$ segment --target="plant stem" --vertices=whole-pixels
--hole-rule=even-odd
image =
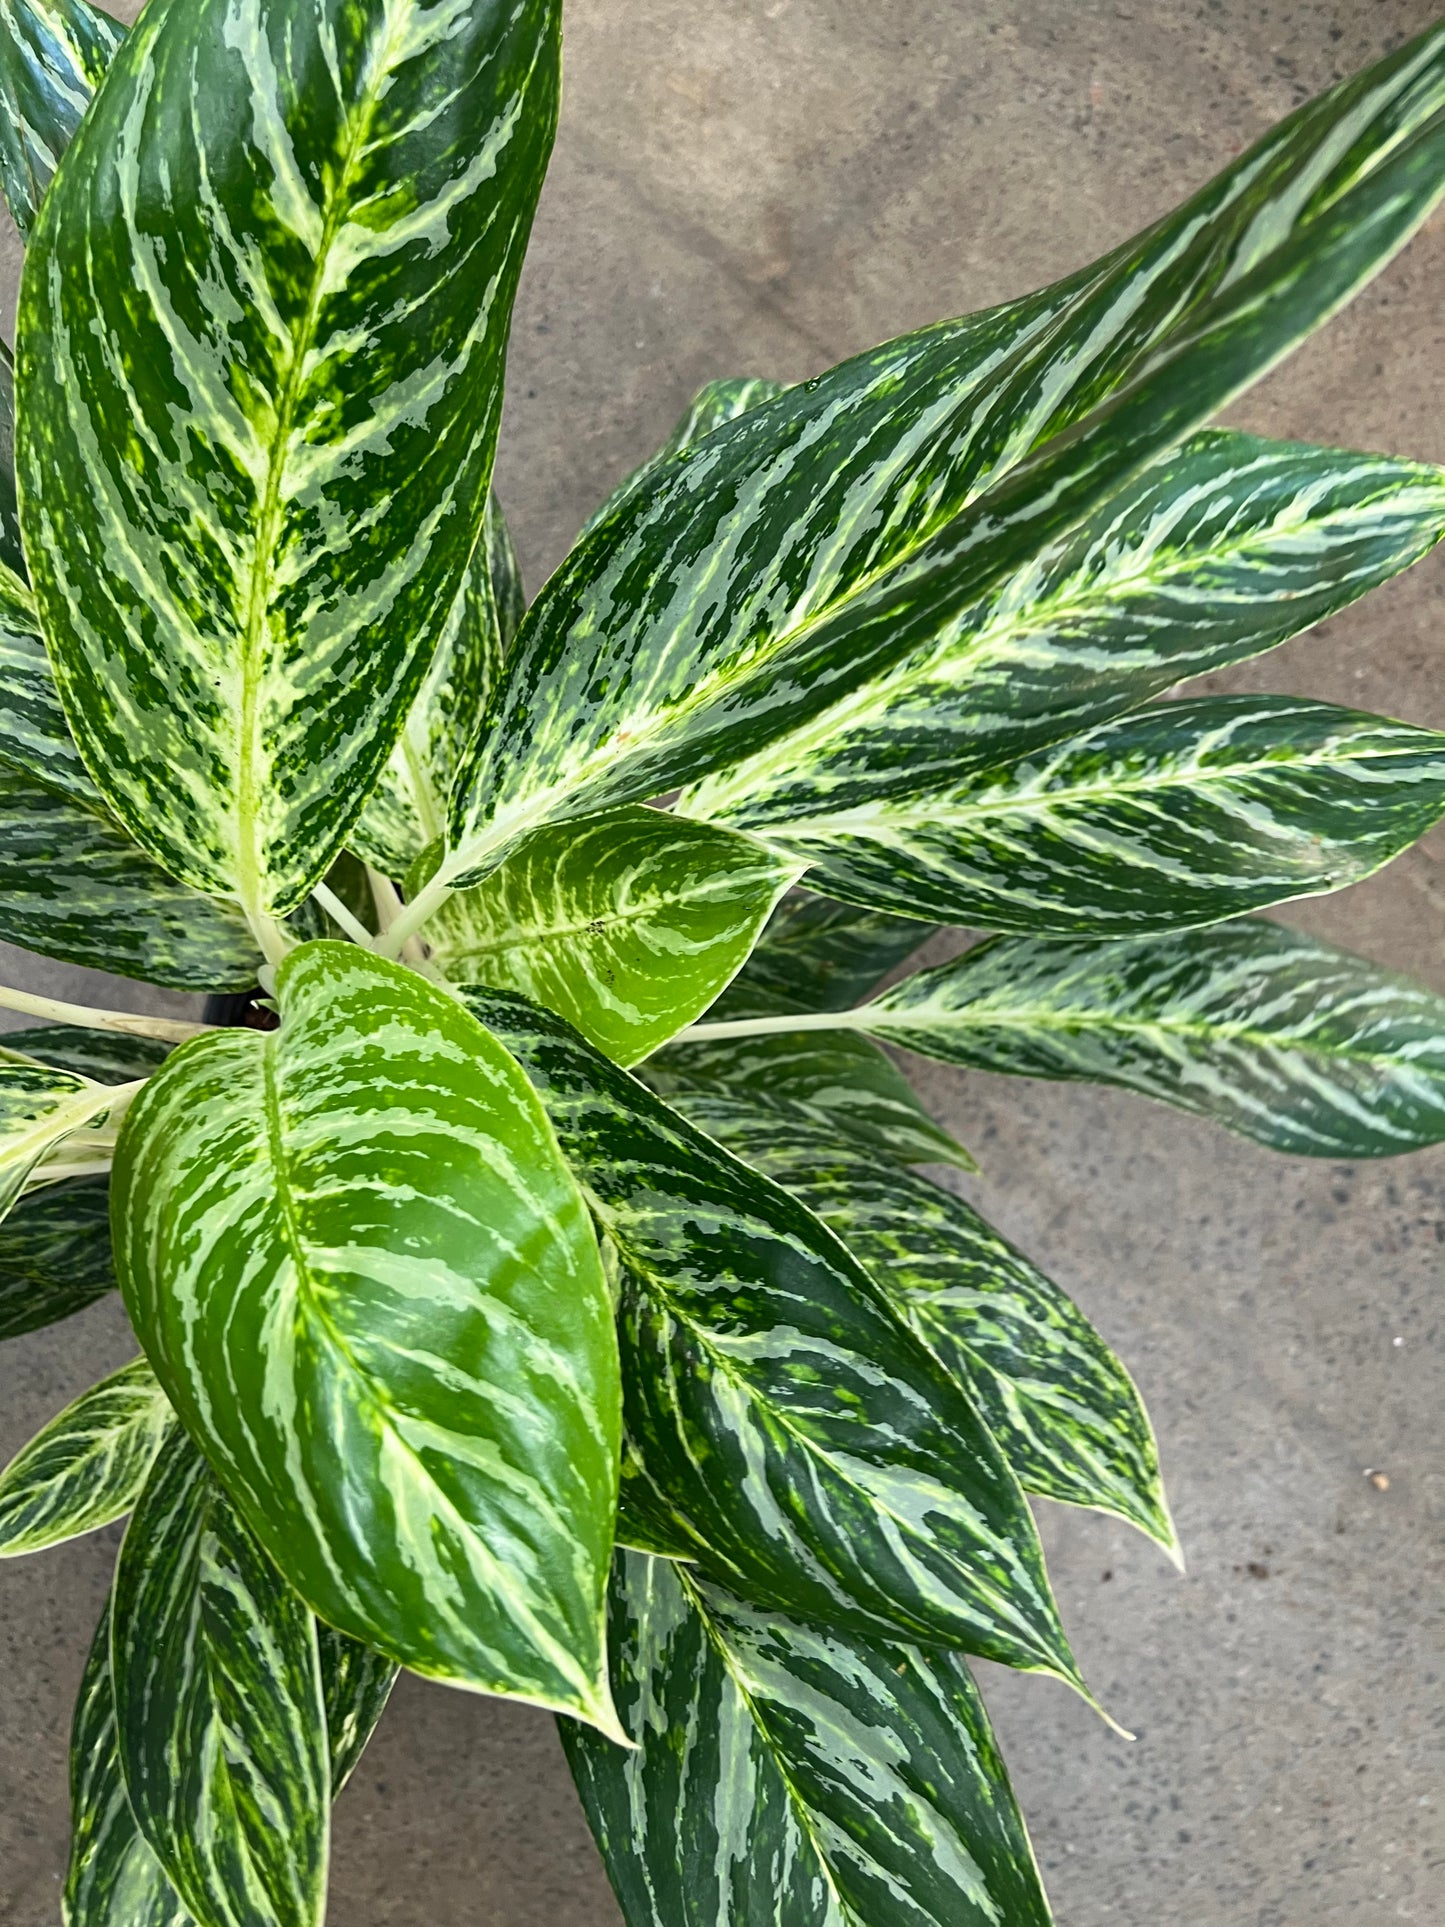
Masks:
[[[179,1043],[207,1033],[215,1027],[205,1024],[76,1005],[0,986],[0,1007],[59,1023]],[[0,1037],[0,1049],[5,1047]]]
[[[709,1042],[744,1037],[805,1031],[819,1031],[865,1028],[866,1007],[836,1012],[808,1013],[697,1024],[683,1030],[670,1040],[673,1044],[692,1041]]]
[[[369,946],[372,940],[372,935],[354,914],[326,884],[320,882],[313,891],[313,896],[329,916],[354,942]]]

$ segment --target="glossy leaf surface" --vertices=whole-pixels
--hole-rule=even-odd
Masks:
[[[648,1061],[643,1074],[647,1084],[665,1097],[688,1093],[742,1096],[755,1104],[824,1124],[892,1166],[935,1162],[975,1169],[972,1155],[928,1115],[903,1073],[874,1042],[854,1031],[802,1031],[710,1042],[702,1039],[672,1045]],[[750,1011],[768,1015],[780,1013],[780,1003],[757,992],[746,999]]]
[[[203,1927],[313,1927],[324,1915],[329,1823],[330,1772],[318,1645],[312,1616],[284,1581],[220,1489],[191,1441],[178,1430],[155,1463],[126,1533],[116,1570],[111,1627],[112,1672],[122,1772],[135,1821],[190,1912]]]
[[[724,1098],[679,1099],[683,1114],[757,1168],[784,1185],[833,1230],[980,1410],[1026,1491],[1058,1501],[1108,1512],[1135,1524],[1177,1558],[1177,1540],[1165,1500],[1154,1434],[1138,1392],[1123,1365],[1071,1299],[964,1201],[913,1174],[879,1170],[875,1161],[807,1123]]]
[[[759,750],[925,646],[1096,509],[1335,312],[1408,238],[1445,190],[1445,27],[1438,27],[1294,114],[1177,212],[1088,272],[1013,307],[904,339],[789,392],[675,457],[654,488],[628,503],[571,554],[533,606],[469,781],[458,786],[448,880],[468,878],[527,823],[642,799]]]
[[[1339,889],[1372,873],[1429,829],[1445,809],[1445,735],[1332,706],[1286,697],[1232,696],[1171,702],[1143,708],[1015,766],[939,794],[873,803],[776,827],[770,833],[781,846],[810,861],[819,886],[882,908],[985,929],[1124,936],[1222,920],[1297,897]]]
[[[72,1844],[62,1910],[66,1927],[195,1927],[136,1824],[122,1780],[110,1662],[111,1603],[109,1599],[93,1642],[76,1708],[71,1743]],[[341,1790],[382,1710],[395,1668],[352,1641],[317,1621],[324,1701],[330,1748],[333,1796]]]
[[[628,1508],[688,1545],[701,1570],[769,1607],[872,1634],[904,1634],[965,1647],[1012,1665],[1078,1679],[1048,1588],[1032,1519],[1012,1474],[978,1415],[834,1237],[789,1196],[702,1136],[553,1017],[499,993],[469,992],[466,997],[532,1074],[618,1260],[625,1425],[634,1462],[626,1486]]]
[[[149,1076],[163,1062],[173,1046],[152,1038],[62,1024],[49,1025],[0,1034],[0,1050],[21,1054],[33,1060],[105,1084],[119,1085]]]
[[[565,1017],[614,1061],[632,1065],[707,1009],[737,971],[778,899],[795,881],[802,865],[752,840],[640,806],[583,823],[542,830],[522,843],[482,884],[450,899],[426,930],[435,961],[451,981],[515,990]]]
[[[0,182],[9,211],[23,238],[28,235],[55,168],[125,32],[108,14],[79,0],[4,0],[0,7]]]
[[[520,620],[521,580],[515,552],[495,494],[488,497],[484,529],[471,558],[461,590],[397,742],[351,836],[351,845],[375,868],[399,881],[428,847],[444,835],[448,800],[462,760],[481,726],[489,696],[501,673],[505,652]]]
[[[180,1048],[144,1089],[121,1140],[112,1180],[117,1265],[131,1318],[164,1387],[271,1556],[321,1617],[422,1673],[608,1720],[601,1621],[618,1481],[619,1387],[611,1304],[584,1206],[529,1082],[504,1049],[446,992],[352,944],[314,943],[293,952],[278,972],[279,1032],[221,1031]]]
[[[1065,739],[1184,680],[1271,648],[1416,562],[1445,532],[1445,472],[1429,465],[1213,431],[1194,437],[1145,471],[1059,547],[1034,556],[938,638],[759,758],[707,784],[685,806],[694,812],[758,826],[954,794],[961,779]]]
[[[149,8],[124,42],[46,197],[27,262],[18,330],[19,454],[28,556],[68,715],[118,817],[175,875],[263,914],[293,908],[325,871],[385,762],[448,618],[484,517],[512,295],[555,124],[559,17],[551,0],[342,5],[331,0],[266,11],[257,1],[201,0]],[[140,425],[117,440],[114,420]]]
[[[625,1752],[564,1721],[562,1741],[629,1927],[732,1927],[764,1921],[807,1927],[1048,1927],[1050,1917],[1026,1833],[976,1688],[961,1661],[950,1653],[871,1643],[755,1610],[667,1562],[620,1554],[610,1598],[614,1693],[637,1752]]]
[[[61,1180],[20,1198],[0,1223],[0,1340],[44,1327],[72,1315],[106,1295],[117,1286],[111,1256],[108,1177],[102,1176]]]
[[[178,988],[239,989],[253,984],[261,955],[239,911],[190,889],[160,868],[116,824],[79,757],[57,698],[51,668],[26,597],[0,578],[0,936],[44,954]]]
[[[1249,920],[1156,940],[1112,943],[1000,939],[979,946],[954,963],[908,978],[859,1013],[866,1028],[908,1048],[965,1067],[1026,1076],[1117,1085],[1216,1120],[1276,1150],[1326,1158],[1382,1156],[1421,1148],[1445,1138],[1445,999],[1362,959],[1266,920]]]
[[[40,1550],[104,1526],[129,1512],[175,1419],[145,1359],[138,1359],[89,1389],[45,1426],[0,1473],[0,1558]]]

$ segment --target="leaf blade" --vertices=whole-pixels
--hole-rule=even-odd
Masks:
[[[0,11],[0,187],[22,239],[28,237],[46,188],[124,32],[118,23],[83,0],[6,0]]]
[[[294,952],[278,973],[279,1032],[218,1031],[179,1050],[144,1089],[117,1150],[113,1181],[117,1268],[131,1318],[163,1385],[257,1535],[293,1585],[327,1621],[428,1676],[611,1720],[602,1671],[602,1601],[616,1505],[619,1399],[612,1308],[583,1204],[529,1083],[505,1051],[443,990],[350,944],[314,943]]]
[[[130,1510],[175,1419],[146,1362],[138,1358],[89,1389],[54,1418],[0,1472],[0,1559],[44,1549],[107,1525]]]

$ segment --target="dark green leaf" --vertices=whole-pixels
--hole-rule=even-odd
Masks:
[[[526,611],[527,602],[521,566],[508,524],[496,495],[489,496],[483,539],[486,550],[487,568],[485,583],[495,609],[499,662],[510,648]]]
[[[715,1043],[704,1039],[673,1044],[650,1059],[642,1073],[647,1084],[667,1098],[676,1093],[731,1094],[830,1126],[849,1140],[896,1165],[943,1163],[976,1169],[970,1153],[928,1115],[901,1070],[870,1039],[846,1030],[761,1035]],[[756,991],[745,1000],[750,1013],[772,1015],[791,1008]]]
[[[1161,939],[1114,943],[1000,939],[979,946],[955,962],[907,979],[855,1015],[865,1030],[915,1051],[970,1068],[1043,1078],[1115,1084],[1214,1119],[1278,1151],[1337,1158],[1391,1155],[1445,1140],[1445,1000],[1366,961],[1265,920],[1249,920]]]
[[[0,341],[0,564],[12,578],[0,593],[0,601],[7,602],[26,573],[19,523],[14,464],[15,416],[13,363],[9,348]]]
[[[174,1421],[171,1409],[144,1359],[136,1359],[85,1392],[42,1429],[0,1473],[0,1558],[43,1549],[97,1529],[125,1515],[131,1508]]]
[[[790,1191],[835,1231],[947,1371],[961,1383],[983,1415],[1026,1492],[1111,1513],[1137,1525],[1177,1559],[1178,1544],[1164,1495],[1154,1434],[1138,1392],[1124,1367],[1073,1302],[961,1199],[915,1175],[879,1170],[875,1160],[802,1120],[727,1098],[678,1099],[685,1116]]]
[[[758,408],[682,454],[573,552],[533,605],[469,778],[459,784],[451,824],[452,850],[419,917],[449,884],[474,877],[508,841],[536,822],[642,799],[758,751],[930,644],[1034,557],[1081,526],[1101,505],[1334,313],[1408,239],[1445,191],[1445,26],[1439,26],[1292,116],[1181,209],[1091,271],[1026,302],[881,349]]]
[[[27,237],[54,170],[125,32],[118,23],[83,0],[0,0],[0,186],[20,234]]]
[[[111,1255],[108,1177],[103,1175],[54,1182],[21,1198],[0,1223],[0,1338],[12,1337],[60,1321],[107,1295],[116,1285]]]
[[[689,822],[653,808],[635,807],[587,822],[543,829],[524,841],[480,886],[452,897],[426,931],[435,962],[451,981],[516,990],[567,1018],[615,1062],[635,1063],[708,1009],[748,955],[759,931],[781,894],[795,882],[802,866],[747,838]]]
[[[237,898],[256,918],[292,909],[325,872],[387,758],[447,620],[484,520],[512,295],[555,124],[559,29],[556,0],[487,4],[321,0],[268,10],[256,0],[196,0],[147,9],[124,42],[58,170],[35,227],[18,322],[19,457],[28,554],[68,716],[117,816],[160,862],[199,889]]]
[[[178,1429],[157,1459],[126,1533],[116,1571],[112,1612],[112,1676],[122,1772],[135,1822],[200,1927],[318,1927],[324,1912],[329,1823],[330,1774],[320,1661],[314,1623],[215,1482],[192,1442]]]
[[[556,1018],[502,993],[471,991],[465,997],[531,1073],[618,1258],[625,1425],[638,1464],[626,1487],[628,1507],[666,1536],[682,1535],[700,1569],[761,1604],[856,1631],[953,1643],[1013,1665],[1079,1681],[1048,1587],[1034,1526],[1021,1492],[985,1424],[831,1233],[786,1194],[686,1124]]]
[[[1026,761],[940,793],[822,813],[767,832],[779,846],[810,862],[821,887],[884,909],[995,930],[1126,936],[1223,920],[1286,900],[1340,889],[1369,875],[1422,835],[1445,812],[1445,735],[1344,709],[1287,697],[1233,696],[1169,702],[1128,714]]]
[[[741,1927],[766,1921],[784,1927],[1048,1927],[1050,1916],[1024,1826],[976,1688],[956,1655],[906,1646],[874,1644],[754,1610],[665,1562],[620,1555],[611,1594],[611,1643],[615,1700],[638,1751],[626,1752],[564,1720],[562,1741],[629,1927]]]
[[[751,956],[712,1013],[717,1017],[762,1013],[770,999],[782,999],[802,1010],[841,1010],[863,998],[885,976],[929,939],[935,925],[795,890],[778,906]]]
[[[136,1824],[122,1777],[110,1661],[111,1603],[108,1599],[90,1650],[74,1714],[70,1747],[71,1851],[61,1908],[65,1927],[196,1927]]]
[[[507,1053],[446,991],[351,944],[315,943],[294,951],[277,973],[280,1031],[219,1030],[179,1049],[141,1092],[118,1148],[112,1181],[117,1265],[131,1318],[162,1384],[271,1556],[318,1615],[421,1673],[611,1721],[604,1671],[603,1601],[616,1505],[620,1412],[611,1301],[584,1206],[529,1082]]]
[[[1445,471],[1419,464],[1212,431],[1195,437],[1146,471],[1053,551],[1033,556],[956,624],[859,692],[749,762],[704,785],[683,804],[689,812],[758,827],[949,797],[964,778],[1065,739],[1184,680],[1273,647],[1412,564],[1445,532]]]
[[[319,1621],[317,1627],[327,1730],[330,1747],[333,1797],[340,1792],[350,1776],[385,1709],[398,1672],[397,1664],[373,1649]]]
[[[18,1053],[36,1061],[105,1084],[121,1084],[149,1076],[163,1062],[173,1046],[151,1038],[61,1024],[56,1024],[0,1034],[0,1051]]]

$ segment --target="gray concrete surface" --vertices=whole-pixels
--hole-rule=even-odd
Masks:
[[[1279,1161],[1196,1123],[1118,1097],[924,1070],[925,1091],[985,1163],[969,1193],[1079,1298],[1131,1364],[1153,1408],[1191,1569],[1180,1579],[1142,1540],[1099,1518],[1045,1508],[1044,1529],[1068,1624],[1096,1691],[1138,1738],[1126,1746],[1060,1688],[987,1670],[985,1682],[1063,1927],[1381,1927],[1445,1922],[1440,1276],[1445,1266],[1445,1150],[1379,1166]],[[1096,253],[1175,201],[1300,99],[1433,19],[1430,0],[891,0],[569,1],[567,112],[519,308],[500,482],[535,585],[600,494],[654,444],[697,383],[723,373],[799,377],[898,330],[1023,291]],[[339,1927],[598,1927],[616,1920],[546,1718],[408,1681],[338,1812],[331,1918]],[[66,1832],[64,1758],[69,1705],[115,1549],[111,1533],[0,1572],[0,1923],[28,1927],[54,1922]],[[1441,219],[1349,314],[1234,413],[1259,429],[1445,458]],[[1445,690],[1436,668],[1445,573],[1437,562],[1230,683],[1311,693],[1445,726]],[[1445,987],[1445,840],[1438,835],[1378,880],[1290,917]],[[128,1350],[119,1316],[107,1307],[0,1351],[0,1453]],[[80,995],[78,972],[6,956],[0,977]]]

